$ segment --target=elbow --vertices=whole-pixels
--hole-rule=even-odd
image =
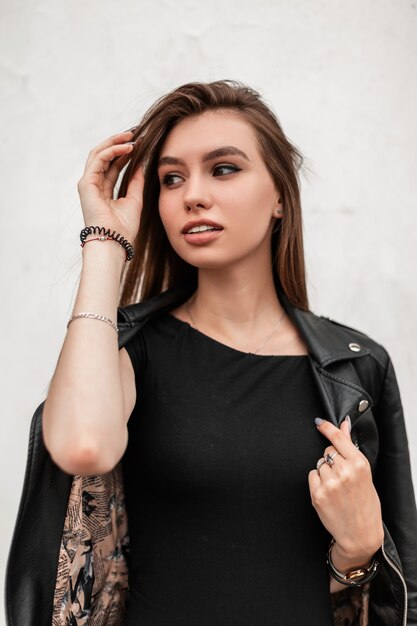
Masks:
[[[67,446],[63,449],[59,450],[49,450],[50,455],[55,464],[62,470],[70,475],[101,475],[112,471],[117,464],[121,457],[121,454],[116,454],[114,450],[105,451],[102,447],[93,442],[85,442],[85,443],[72,446]]]
[[[51,428],[53,421],[49,419],[45,403],[43,415],[42,429],[44,444],[52,460],[61,470],[70,475],[101,475],[112,471],[120,460],[127,445],[128,434],[127,427],[124,425],[121,431],[108,430],[101,433],[88,433],[83,425],[82,431],[73,426],[72,432],[66,432],[61,429]]]
[[[108,473],[113,469],[116,463],[112,463],[112,458],[110,454],[104,454],[91,444],[86,444],[72,451],[68,451],[61,459],[62,461],[61,466],[63,470],[69,474],[76,475],[99,475]]]

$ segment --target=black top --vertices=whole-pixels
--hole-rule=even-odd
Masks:
[[[126,347],[136,372],[137,402],[129,421],[129,442],[123,462],[131,547],[130,596],[126,626],[255,626],[289,625],[329,626],[333,624],[329,578],[324,556],[331,538],[312,506],[307,477],[328,444],[314,426],[314,417],[324,415],[307,356],[285,356],[249,354],[222,344],[168,313],[161,313],[149,321]]]

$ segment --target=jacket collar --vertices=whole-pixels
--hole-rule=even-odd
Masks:
[[[325,317],[316,315],[310,311],[306,311],[293,307],[288,301],[285,295],[281,292],[279,295],[280,301],[287,313],[301,333],[313,358],[323,367],[337,361],[358,358],[370,353],[370,349],[358,341],[359,333],[351,328],[337,323]]]
[[[325,367],[336,361],[358,358],[370,353],[370,349],[358,341],[358,332],[354,330],[308,311],[302,310],[292,306],[278,285],[277,288],[278,297],[283,307],[298,329],[306,343],[310,354],[321,367]],[[145,301],[125,306],[118,309],[119,349],[132,339],[138,329],[150,318],[156,314],[168,311],[188,299],[195,290],[195,285],[186,284],[180,287],[171,288]]]

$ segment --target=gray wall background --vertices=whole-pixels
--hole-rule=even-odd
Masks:
[[[302,188],[309,287],[312,310],[369,333],[389,350],[396,369],[404,403],[415,484],[417,473],[416,373],[417,308],[416,273],[417,126],[415,112],[417,97],[417,12],[415,0],[262,0],[257,3],[240,0],[201,2],[163,0],[156,2],[97,0],[0,0],[0,154],[2,242],[0,248],[2,289],[1,324],[2,409],[0,448],[1,502],[0,537],[0,582],[3,586],[6,558],[21,491],[26,458],[29,423],[35,409],[44,398],[65,335],[80,272],[81,251],[78,236],[83,225],[76,187],[90,149],[108,136],[132,126],[157,97],[186,81],[231,78],[241,80],[258,89],[276,112],[287,134],[303,152],[311,172],[303,177]]]

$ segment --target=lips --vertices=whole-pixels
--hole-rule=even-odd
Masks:
[[[222,236],[223,230],[222,228],[218,229],[214,229],[205,230],[200,232],[190,233],[184,233],[183,236],[186,242],[194,246],[199,246],[203,245],[208,244],[213,241],[220,239]]]
[[[211,220],[205,219],[199,219],[201,220],[196,220],[187,222],[184,226],[181,231],[181,233],[185,234],[186,233],[191,229],[197,226],[208,225],[206,226],[211,226],[217,229],[223,229],[222,225]]]

